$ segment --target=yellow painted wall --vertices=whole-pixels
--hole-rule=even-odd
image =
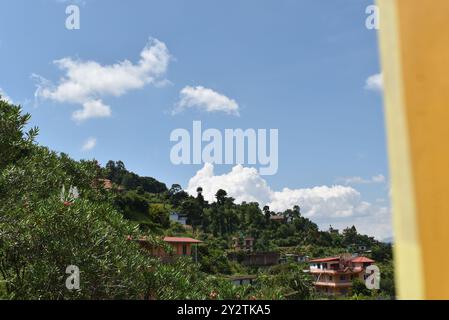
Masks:
[[[385,103],[392,185],[392,198],[395,234],[395,257],[398,293],[401,299],[449,299],[449,277],[438,276],[449,270],[449,0],[377,0],[380,7],[380,44],[385,86]]]

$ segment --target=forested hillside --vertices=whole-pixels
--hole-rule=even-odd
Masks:
[[[25,129],[30,119],[29,114],[23,114],[21,108],[0,100],[0,297],[8,299],[242,299],[282,299],[286,298],[311,299],[314,295],[311,279],[302,271],[308,265],[297,263],[287,263],[271,267],[249,267],[229,258],[234,238],[254,237],[254,251],[286,253],[312,257],[341,254],[350,251],[356,246],[364,246],[370,249],[370,255],[381,267],[383,274],[380,292],[367,292],[362,288],[354,293],[356,297],[394,296],[391,245],[382,243],[369,236],[359,234],[354,226],[341,231],[334,230],[320,231],[315,223],[303,216],[299,206],[280,212],[274,212],[258,203],[237,203],[223,190],[217,190],[215,202],[205,202],[200,185],[195,196],[188,195],[179,185],[168,186],[150,177],[142,177],[128,170],[122,161],[110,161],[103,167],[95,160],[75,161],[65,154],[59,154],[35,143],[38,128]],[[155,245],[170,250],[161,240],[163,236],[191,236],[203,241],[198,253],[198,264],[187,258],[181,258],[172,263],[163,263],[143,250],[135,243],[126,239],[146,237]],[[69,291],[65,288],[66,267],[72,265],[80,266],[83,290]],[[255,273],[259,279],[254,286],[233,286],[226,276]],[[187,219],[188,228],[170,220],[169,215],[175,211]],[[68,190],[71,186],[77,188],[80,196],[76,198],[61,193],[62,188]]]

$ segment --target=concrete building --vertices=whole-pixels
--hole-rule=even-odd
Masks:
[[[364,281],[366,268],[374,263],[375,261],[366,257],[353,257],[349,255],[344,255],[337,257],[332,257],[310,260],[310,272],[314,277],[314,284],[317,292],[326,295],[345,295],[350,293],[352,288],[352,281],[357,278],[358,278]]]
[[[183,256],[193,256],[196,262],[197,260],[197,245],[203,242],[202,241],[195,239],[187,237],[164,237],[163,241],[170,245],[173,249],[171,254],[166,252],[162,247],[156,247],[144,238],[136,240],[142,247],[148,251],[153,255],[159,257],[165,261],[170,261],[172,257]]]
[[[170,213],[170,217],[169,215],[171,221],[179,223],[185,226],[186,224],[187,226],[187,218],[183,216],[176,212],[174,212]]]

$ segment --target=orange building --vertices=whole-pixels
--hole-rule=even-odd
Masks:
[[[317,292],[326,295],[345,295],[351,292],[352,286],[352,281],[357,278],[361,279],[363,282],[365,279],[365,271],[368,266],[372,265],[375,261],[366,257],[350,257],[346,255],[341,256],[317,259],[310,260],[310,272],[314,277],[314,284]]]
[[[172,246],[174,254],[180,256],[192,255],[192,246],[197,244],[202,243],[202,241],[191,238],[185,237],[166,237],[165,236],[164,241]],[[196,245],[195,248],[196,249]]]
[[[192,252],[195,257],[195,262],[197,259],[197,249],[196,245],[202,243],[202,241],[196,239],[185,237],[164,237],[163,241],[170,245],[173,249],[172,254],[167,253],[164,249],[160,247],[156,247],[150,242],[146,238],[142,238],[137,240],[141,246],[143,248],[150,252],[154,256],[160,257],[164,261],[171,261],[172,256],[192,256]]]

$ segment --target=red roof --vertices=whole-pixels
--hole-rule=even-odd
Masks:
[[[351,258],[351,262],[356,263],[374,263],[375,261],[366,257],[357,257],[352,259]]]
[[[309,260],[309,263],[315,263],[315,262],[319,263],[324,262],[339,261],[340,259],[340,257],[327,257],[329,258],[324,258]]]
[[[164,240],[165,242],[172,243],[202,243],[202,241],[196,239],[185,237],[165,237]]]

